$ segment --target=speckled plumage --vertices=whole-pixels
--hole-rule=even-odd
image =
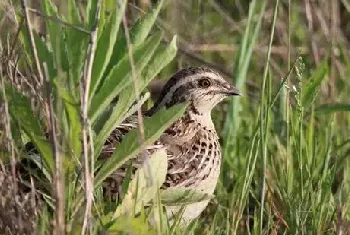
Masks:
[[[146,149],[146,153],[132,160],[132,164],[135,171],[143,162],[143,157],[158,148],[165,148],[168,156],[168,166],[166,179],[162,187],[167,188],[183,187],[184,188],[192,188],[209,194],[213,194],[217,183],[220,171],[221,153],[218,137],[211,119],[211,109],[224,98],[231,95],[237,95],[238,91],[233,87],[216,71],[209,68],[198,67],[200,68],[190,68],[179,71],[167,82],[154,106],[144,114],[150,117],[162,107],[168,107],[188,100],[190,103],[182,118],[174,122],[161,136],[155,143]],[[112,132],[103,149],[102,157],[106,157],[110,156],[124,135],[132,129],[137,127],[137,120],[136,116],[131,116],[121,125]],[[119,193],[121,182],[125,176],[125,172],[129,164],[126,165],[113,174],[104,184],[105,192],[110,195]],[[186,223],[197,217],[204,210],[208,203],[208,200],[186,206],[182,218]],[[169,215],[176,213],[180,207],[173,206],[167,208]]]

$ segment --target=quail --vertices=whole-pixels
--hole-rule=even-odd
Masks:
[[[144,114],[146,116],[151,116],[161,108],[168,108],[179,103],[188,102],[189,104],[183,116],[166,129],[159,139],[151,146],[147,147],[148,151],[161,146],[166,149],[168,165],[166,179],[162,187],[165,188],[178,188],[193,189],[208,194],[213,194],[219,178],[221,159],[221,150],[218,136],[211,118],[211,110],[221,101],[226,97],[239,95],[239,91],[227,82],[224,77],[217,71],[213,69],[205,67],[192,67],[181,70],[173,75],[163,88],[158,98],[153,107]],[[131,116],[113,131],[105,144],[102,154],[105,157],[110,156],[124,136],[129,131],[138,126],[136,116]],[[184,209],[181,217],[183,222],[189,222],[198,217],[208,204],[209,200],[188,204]],[[120,191],[120,185],[125,175],[125,168],[119,170],[104,182],[104,189],[106,193],[111,195]],[[167,214],[174,214],[181,208],[178,206],[166,206]],[[141,156],[137,156],[133,161],[135,168],[139,167],[143,161]]]

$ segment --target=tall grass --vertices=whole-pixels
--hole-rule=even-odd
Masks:
[[[320,37],[325,29],[323,0],[309,1],[223,1],[160,1],[149,11],[143,7],[151,4],[141,4],[139,8],[129,4],[125,0],[80,2],[69,0],[59,4],[59,8],[49,0],[41,1],[41,9],[32,9],[25,0],[9,2],[2,5],[0,26],[1,52],[1,145],[1,168],[0,181],[7,187],[1,187],[0,226],[4,229],[25,233],[52,234],[89,234],[347,234],[350,229],[349,126],[348,77],[350,70],[346,31],[341,41],[337,39],[338,34],[329,38],[329,48]],[[184,227],[179,225],[179,216],[170,222],[162,210],[162,205],[181,205],[212,196],[194,192],[158,190],[165,178],[166,158],[164,151],[156,152],[145,166],[138,170],[134,178],[127,176],[123,184],[123,193],[117,202],[106,200],[102,193],[102,183],[112,173],[158,138],[165,129],[183,113],[185,105],[161,111],[151,118],[142,119],[139,114],[140,128],[129,133],[107,161],[98,158],[108,134],[131,114],[137,112],[148,97],[147,86],[156,75],[167,77],[175,70],[188,64],[207,64],[232,77],[232,81],[243,93],[243,97],[226,102],[212,114],[222,141],[223,162],[220,181],[211,204],[199,219]],[[336,6],[332,4],[329,28],[337,32]],[[3,210],[13,210],[12,220],[5,219]],[[38,151],[28,155],[28,143],[33,143]],[[35,22],[44,23],[45,32],[40,32]],[[346,8],[346,2],[333,0]],[[23,214],[28,214],[30,219],[23,221]],[[318,20],[322,28],[313,28]],[[19,171],[27,173],[19,179]],[[280,53],[282,47],[288,49]]]

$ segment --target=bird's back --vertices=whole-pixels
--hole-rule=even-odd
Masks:
[[[221,152],[217,134],[215,129],[211,129],[185,114],[182,118],[174,122],[161,136],[154,144],[146,148],[146,154],[142,154],[131,160],[134,173],[137,168],[141,167],[144,160],[144,156],[150,156],[152,151],[164,147],[167,153],[168,165],[166,179],[162,186],[163,189],[170,188],[180,188],[191,189],[212,195],[213,194],[217,183],[220,170]],[[109,139],[106,143],[103,154],[104,157],[109,156],[114,149],[118,147],[118,143],[122,140],[124,135],[132,129],[138,127],[137,116],[132,116],[121,125],[113,131]],[[104,184],[104,190],[109,197],[116,198],[121,189],[121,185],[130,162],[129,162],[109,177]],[[184,221],[189,221],[197,217],[204,209],[207,205],[209,201],[205,201],[188,205],[182,217]],[[176,206],[167,208],[169,215],[175,214],[181,208]]]

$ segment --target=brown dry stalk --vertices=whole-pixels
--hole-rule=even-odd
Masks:
[[[100,17],[100,0],[97,3],[97,9],[95,21],[90,36],[89,46],[85,64],[84,72],[81,83],[81,120],[82,124],[83,150],[83,156],[84,174],[86,205],[82,230],[81,234],[85,234],[88,225],[91,225],[90,220],[91,216],[91,212],[93,197],[93,185],[94,163],[94,152],[91,125],[88,118],[89,95],[93,62],[95,57],[95,53],[97,45],[98,24]],[[91,165],[89,170],[89,156],[90,154]]]
[[[16,174],[16,162],[14,142],[12,137],[10,117],[8,106],[8,102],[5,91],[5,87],[4,76],[1,76],[1,86],[3,103],[1,105],[0,103],[0,108],[3,108],[3,120],[0,120],[0,127],[3,121],[3,123],[5,130],[5,142],[6,140],[7,149],[10,155],[11,173],[13,175],[11,175],[14,180],[13,185],[13,190],[15,195],[17,192],[17,181],[14,179],[17,179]],[[0,65],[0,74],[3,74],[3,68],[1,62]]]
[[[195,52],[200,51],[200,52],[205,51],[219,51],[236,52],[240,49],[238,45],[230,44],[222,44],[210,43],[196,44],[192,44],[188,43],[187,50],[191,52]],[[288,46],[273,46],[271,49],[271,53],[274,54],[283,56],[284,55],[289,53],[288,48]],[[261,53],[266,54],[268,48],[269,47],[265,46],[258,45],[254,47],[254,51],[260,52]],[[296,47],[295,49],[303,54],[307,54],[308,52],[308,48],[306,47]]]
[[[310,0],[305,0],[305,7],[306,17],[308,25],[308,32],[311,39],[310,44],[311,42],[311,47],[314,60],[316,64],[318,64],[320,59],[319,58],[318,48],[316,44],[316,40],[314,40],[313,25],[313,20],[312,11],[311,7]]]
[[[336,54],[337,46],[338,35],[339,23],[339,3],[337,0],[333,0],[330,4],[331,4],[331,11],[330,28],[331,34],[330,38],[331,42],[331,57],[330,78],[330,88],[331,96],[334,96],[336,93],[336,64],[337,58]]]
[[[44,78],[42,70],[38,56],[38,53],[35,44],[34,39],[31,22],[29,17],[28,10],[26,3],[26,0],[21,0],[21,4],[23,12],[26,25],[28,30],[28,34],[30,43],[30,48],[32,52],[33,55],[36,68],[39,77],[39,81],[35,81],[41,86],[43,86],[44,82]]]
[[[56,138],[56,127],[54,111],[53,106],[53,98],[51,94],[50,83],[47,71],[46,72],[45,81],[44,78],[43,69],[42,69],[35,44],[34,39],[31,22],[29,17],[28,10],[26,3],[26,0],[21,0],[21,4],[24,16],[25,21],[28,31],[28,35],[30,43],[30,49],[33,55],[34,59],[35,65],[39,79],[35,81],[38,86],[38,90],[45,94],[44,108],[47,120],[49,120],[49,131],[51,144],[52,148],[53,156],[55,160],[55,169],[54,192],[56,203],[55,217],[54,234],[63,234],[65,231],[64,203],[64,193],[63,186],[62,171],[63,163],[58,150],[58,144]],[[45,72],[45,65],[44,70]]]
[[[56,205],[55,211],[55,215],[54,234],[58,235],[59,234],[63,234],[65,231],[65,227],[64,204],[64,189],[63,166],[63,159],[64,155],[59,153],[57,137],[56,122],[53,105],[54,102],[52,97],[50,79],[48,73],[47,66],[45,63],[43,67],[45,76],[45,96],[49,111],[48,113],[49,123],[49,132],[52,150],[55,161],[54,183],[54,187],[55,207]]]
[[[91,31],[81,27],[74,25],[71,24],[55,16],[48,16],[43,13],[40,11],[36,9],[31,8],[27,8],[28,10],[29,11],[39,16],[44,18],[61,24],[72,28],[76,30],[90,35]]]

